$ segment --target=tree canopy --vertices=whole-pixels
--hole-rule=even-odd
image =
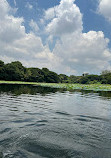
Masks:
[[[21,81],[38,82],[55,83],[72,83],[89,84],[98,83],[107,84],[111,84],[111,71],[107,70],[105,70],[99,75],[87,74],[79,76],[75,76],[75,75],[68,76],[64,74],[58,74],[52,71],[51,71],[47,68],[41,68],[43,69],[35,68],[27,68],[23,66],[21,62],[17,61],[6,64],[1,60],[0,61],[0,80],[15,81]]]

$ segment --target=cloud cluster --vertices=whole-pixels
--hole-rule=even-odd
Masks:
[[[14,17],[13,15],[10,15],[10,10],[13,8],[11,8],[6,0],[1,0],[0,7],[1,12],[0,17],[0,59],[5,61],[6,62],[10,62],[15,60],[19,60],[20,61],[26,66],[36,66],[41,67],[48,66],[49,68],[52,67],[52,63],[56,60],[58,60],[50,51],[48,47],[49,46],[44,46],[42,42],[40,37],[36,36],[33,32],[30,33],[26,33],[24,24],[24,20],[21,16],[21,18]],[[31,19],[30,25],[36,32],[38,29],[38,27],[36,23],[32,20]]]
[[[95,73],[99,72],[104,69],[109,69],[110,65],[109,61],[111,60],[111,52],[108,48],[109,39],[108,41],[108,39],[104,37],[104,33],[101,31],[98,32],[94,31],[90,31],[86,33],[81,33],[83,32],[82,15],[78,7],[74,4],[74,0],[61,0],[60,5],[53,8],[51,8],[45,11],[45,19],[47,19],[51,22],[49,22],[46,27],[46,31],[50,34],[49,35],[55,36],[59,36],[59,40],[57,41],[53,51],[53,53],[57,55],[62,61],[61,65],[61,70],[70,74],[72,72],[77,72],[80,74],[84,72]]]
[[[57,6],[53,8],[49,8],[49,9],[45,11],[45,18],[46,20],[50,20],[51,18],[50,24],[49,22],[47,26],[46,27],[46,32],[55,36],[63,35],[73,33],[71,32],[81,31],[82,29],[82,14],[80,12],[79,8],[74,4],[74,0],[61,0],[60,4]]]
[[[109,0],[99,0],[99,5],[98,9],[99,13],[105,17],[105,18],[111,22],[111,1]]]
[[[104,38],[104,36],[103,32],[99,31],[101,32],[89,31],[91,32],[78,34],[73,34],[69,36],[65,36],[61,38],[61,39],[56,45],[54,49],[54,53],[55,53],[62,59],[64,59],[62,64],[65,69],[66,66],[71,68],[68,70],[71,71],[72,69],[72,73],[75,70],[80,74],[84,72],[95,73],[104,69],[110,68],[110,66],[109,62],[111,59],[111,54],[109,49],[108,48],[108,44],[109,40]]]
[[[55,40],[55,44],[52,52],[48,45],[44,45],[42,41],[41,37],[37,36],[35,33],[40,30],[36,22],[31,19],[29,24],[32,29],[31,33],[26,33],[24,23],[24,19],[21,17],[18,18],[11,14],[10,12],[12,8],[11,8],[6,0],[1,0],[0,7],[1,12],[0,17],[0,59],[6,61],[4,62],[9,62],[14,60],[18,60],[22,62],[26,66],[31,67],[29,66],[34,66],[42,68],[42,67],[46,67],[50,69],[59,73],[72,74],[80,74],[84,72],[92,72],[96,73],[101,71],[101,70],[110,68],[109,62],[111,59],[111,53],[108,47],[109,40],[104,37],[104,33],[101,31],[97,32],[93,31],[90,31],[86,33],[83,33],[83,26],[82,15],[79,8],[74,4],[74,0],[61,0],[60,4],[45,11],[43,19],[44,23],[44,31],[50,39],[51,36]]]

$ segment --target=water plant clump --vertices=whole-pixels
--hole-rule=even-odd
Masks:
[[[15,81],[0,81],[0,84],[24,84],[33,85],[47,87],[58,88],[65,89],[70,91],[71,90],[78,90],[76,89],[80,90],[78,89],[82,90],[86,90],[101,91],[111,91],[111,85],[105,84],[76,84],[62,83],[44,83],[30,82]]]

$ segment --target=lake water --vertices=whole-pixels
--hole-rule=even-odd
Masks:
[[[0,85],[0,158],[65,158],[111,158],[111,92],[102,92],[82,91],[78,90],[71,92],[61,90],[57,89],[38,87],[34,86],[18,85]]]

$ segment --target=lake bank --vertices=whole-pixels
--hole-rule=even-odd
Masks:
[[[70,91],[73,90],[79,89],[82,90],[86,90],[101,91],[111,91],[111,85],[105,84],[75,84],[61,83],[44,83],[30,82],[15,81],[0,81],[0,84],[19,84],[30,85],[34,85],[46,87],[59,88],[65,89]]]

